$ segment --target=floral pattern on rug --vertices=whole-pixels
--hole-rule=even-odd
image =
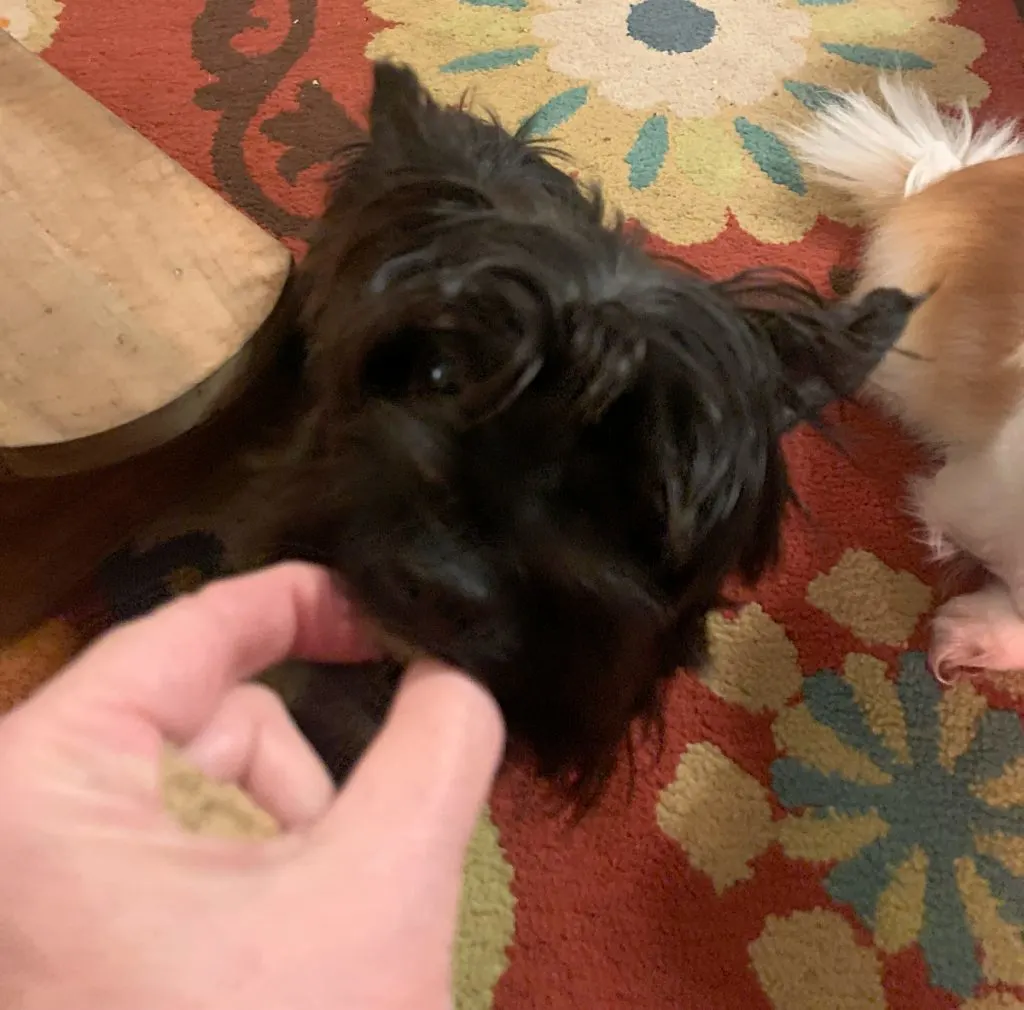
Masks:
[[[729,619],[718,615],[711,621],[713,665],[708,684],[724,704],[773,714],[772,733],[777,753],[764,784],[726,757],[713,741],[692,743],[680,758],[674,781],[660,793],[658,825],[685,850],[692,866],[707,874],[719,894],[754,876],[755,860],[773,846],[820,877],[832,907],[766,917],[760,936],[749,946],[750,962],[775,1010],[885,1006],[882,983],[886,957],[908,952],[921,959],[932,986],[962,999],[989,985],[1024,985],[1024,731],[1018,711],[995,709],[969,681],[943,690],[928,670],[924,653],[908,650],[892,665],[866,649],[910,634],[929,606],[931,592],[910,573],[893,571],[865,551],[847,551],[832,570],[811,581],[807,596],[822,613],[857,634],[866,650],[847,654],[841,670],[823,670],[804,677],[788,633],[754,602]],[[783,971],[782,964],[799,950],[802,972]],[[867,947],[850,924],[855,921],[874,941]]]
[[[500,843],[500,836],[489,809],[485,809],[479,820],[464,861],[463,882],[453,966],[455,1010],[489,1010],[493,1005],[494,988],[509,965],[508,953],[514,943],[515,921],[515,900],[511,888],[514,874]]]
[[[366,51],[369,58],[392,57],[412,64],[439,97],[456,102],[468,88],[510,125],[527,123],[534,134],[548,135],[574,159],[586,177],[599,179],[614,203],[673,243],[696,243],[715,239],[733,214],[742,227],[762,242],[785,243],[801,240],[821,214],[849,222],[851,209],[808,181],[777,132],[778,125],[799,120],[838,89],[870,87],[880,70],[904,70],[944,102],[965,98],[973,107],[990,93],[987,83],[967,68],[983,50],[983,40],[972,31],[940,21],[956,12],[957,0],[613,0],[399,0],[367,0],[369,10],[392,25],[377,32]]]
[[[52,41],[64,5],[62,0],[0,0],[0,30],[5,31],[32,52],[42,52]]]

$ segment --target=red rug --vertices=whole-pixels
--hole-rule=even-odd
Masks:
[[[963,683],[944,691],[928,675],[921,656],[937,581],[901,508],[905,475],[919,463],[911,446],[872,414],[852,406],[843,413],[855,437],[849,459],[809,432],[788,444],[794,482],[811,516],[790,522],[785,564],[742,608],[714,620],[714,672],[706,684],[683,676],[673,688],[664,753],[643,755],[632,796],[623,774],[600,809],[576,828],[549,818],[545,797],[523,771],[509,768],[500,781],[469,858],[457,967],[459,1007],[714,1010],[948,1010],[1024,1010],[1024,677]],[[943,101],[965,96],[981,115],[1010,115],[1024,109],[1024,30],[1010,0],[418,0],[189,0],[157,5],[128,0],[0,0],[0,24],[300,253],[303,230],[320,204],[323,164],[363,116],[370,56],[390,55],[412,62],[443,99],[470,88],[510,124],[537,110],[586,175],[602,178],[611,198],[697,264],[719,275],[755,263],[787,264],[838,285],[855,261],[857,233],[848,211],[805,180],[775,132],[834,88],[869,86],[879,68],[903,67]],[[110,559],[79,608],[118,619],[146,609],[188,583],[230,568],[230,535],[205,528],[200,505]],[[61,615],[0,656],[0,693],[15,698],[56,667],[88,634],[80,612]]]

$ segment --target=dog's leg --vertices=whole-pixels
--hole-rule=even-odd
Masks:
[[[994,582],[981,590],[956,597],[940,607],[934,616],[929,657],[932,670],[938,678],[944,681],[952,680],[958,671],[965,669],[1024,670],[1024,623],[1008,589],[1002,583]]]
[[[941,680],[951,679],[959,669],[1024,670],[1024,483],[1021,479],[1023,460],[1016,462],[1021,451],[1003,439],[995,445],[946,464],[933,478],[920,482],[916,488],[917,511],[928,532],[929,541],[936,546],[953,544],[982,562],[994,578],[991,583],[979,591],[955,597],[939,608],[933,619],[930,658],[933,671]]]

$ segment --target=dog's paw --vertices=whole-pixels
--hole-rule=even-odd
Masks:
[[[1006,671],[1024,669],[1024,622],[1014,606],[1008,593],[1002,586],[990,586],[980,591],[954,598],[938,609],[933,619],[929,660],[933,672],[940,681],[950,684],[962,671],[985,670]]]

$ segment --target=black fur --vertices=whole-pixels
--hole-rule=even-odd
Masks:
[[[501,704],[513,739],[531,747],[541,770],[584,804],[597,796],[635,722],[657,725],[663,686],[679,667],[699,668],[706,658],[705,620],[729,574],[755,581],[777,558],[781,523],[790,492],[779,437],[857,387],[899,335],[916,302],[898,291],[875,291],[858,305],[827,305],[799,277],[752,273],[719,284],[646,254],[619,222],[609,222],[602,201],[551,164],[552,153],[460,108],[439,108],[407,68],[376,64],[368,138],[344,155],[322,224],[299,274],[307,348],[308,408],[290,446],[266,470],[258,525],[267,556],[326,562],[387,638],[465,669],[484,681]],[[331,716],[322,686],[294,709],[323,751],[331,750]],[[333,690],[346,691],[346,673],[338,672]]]

